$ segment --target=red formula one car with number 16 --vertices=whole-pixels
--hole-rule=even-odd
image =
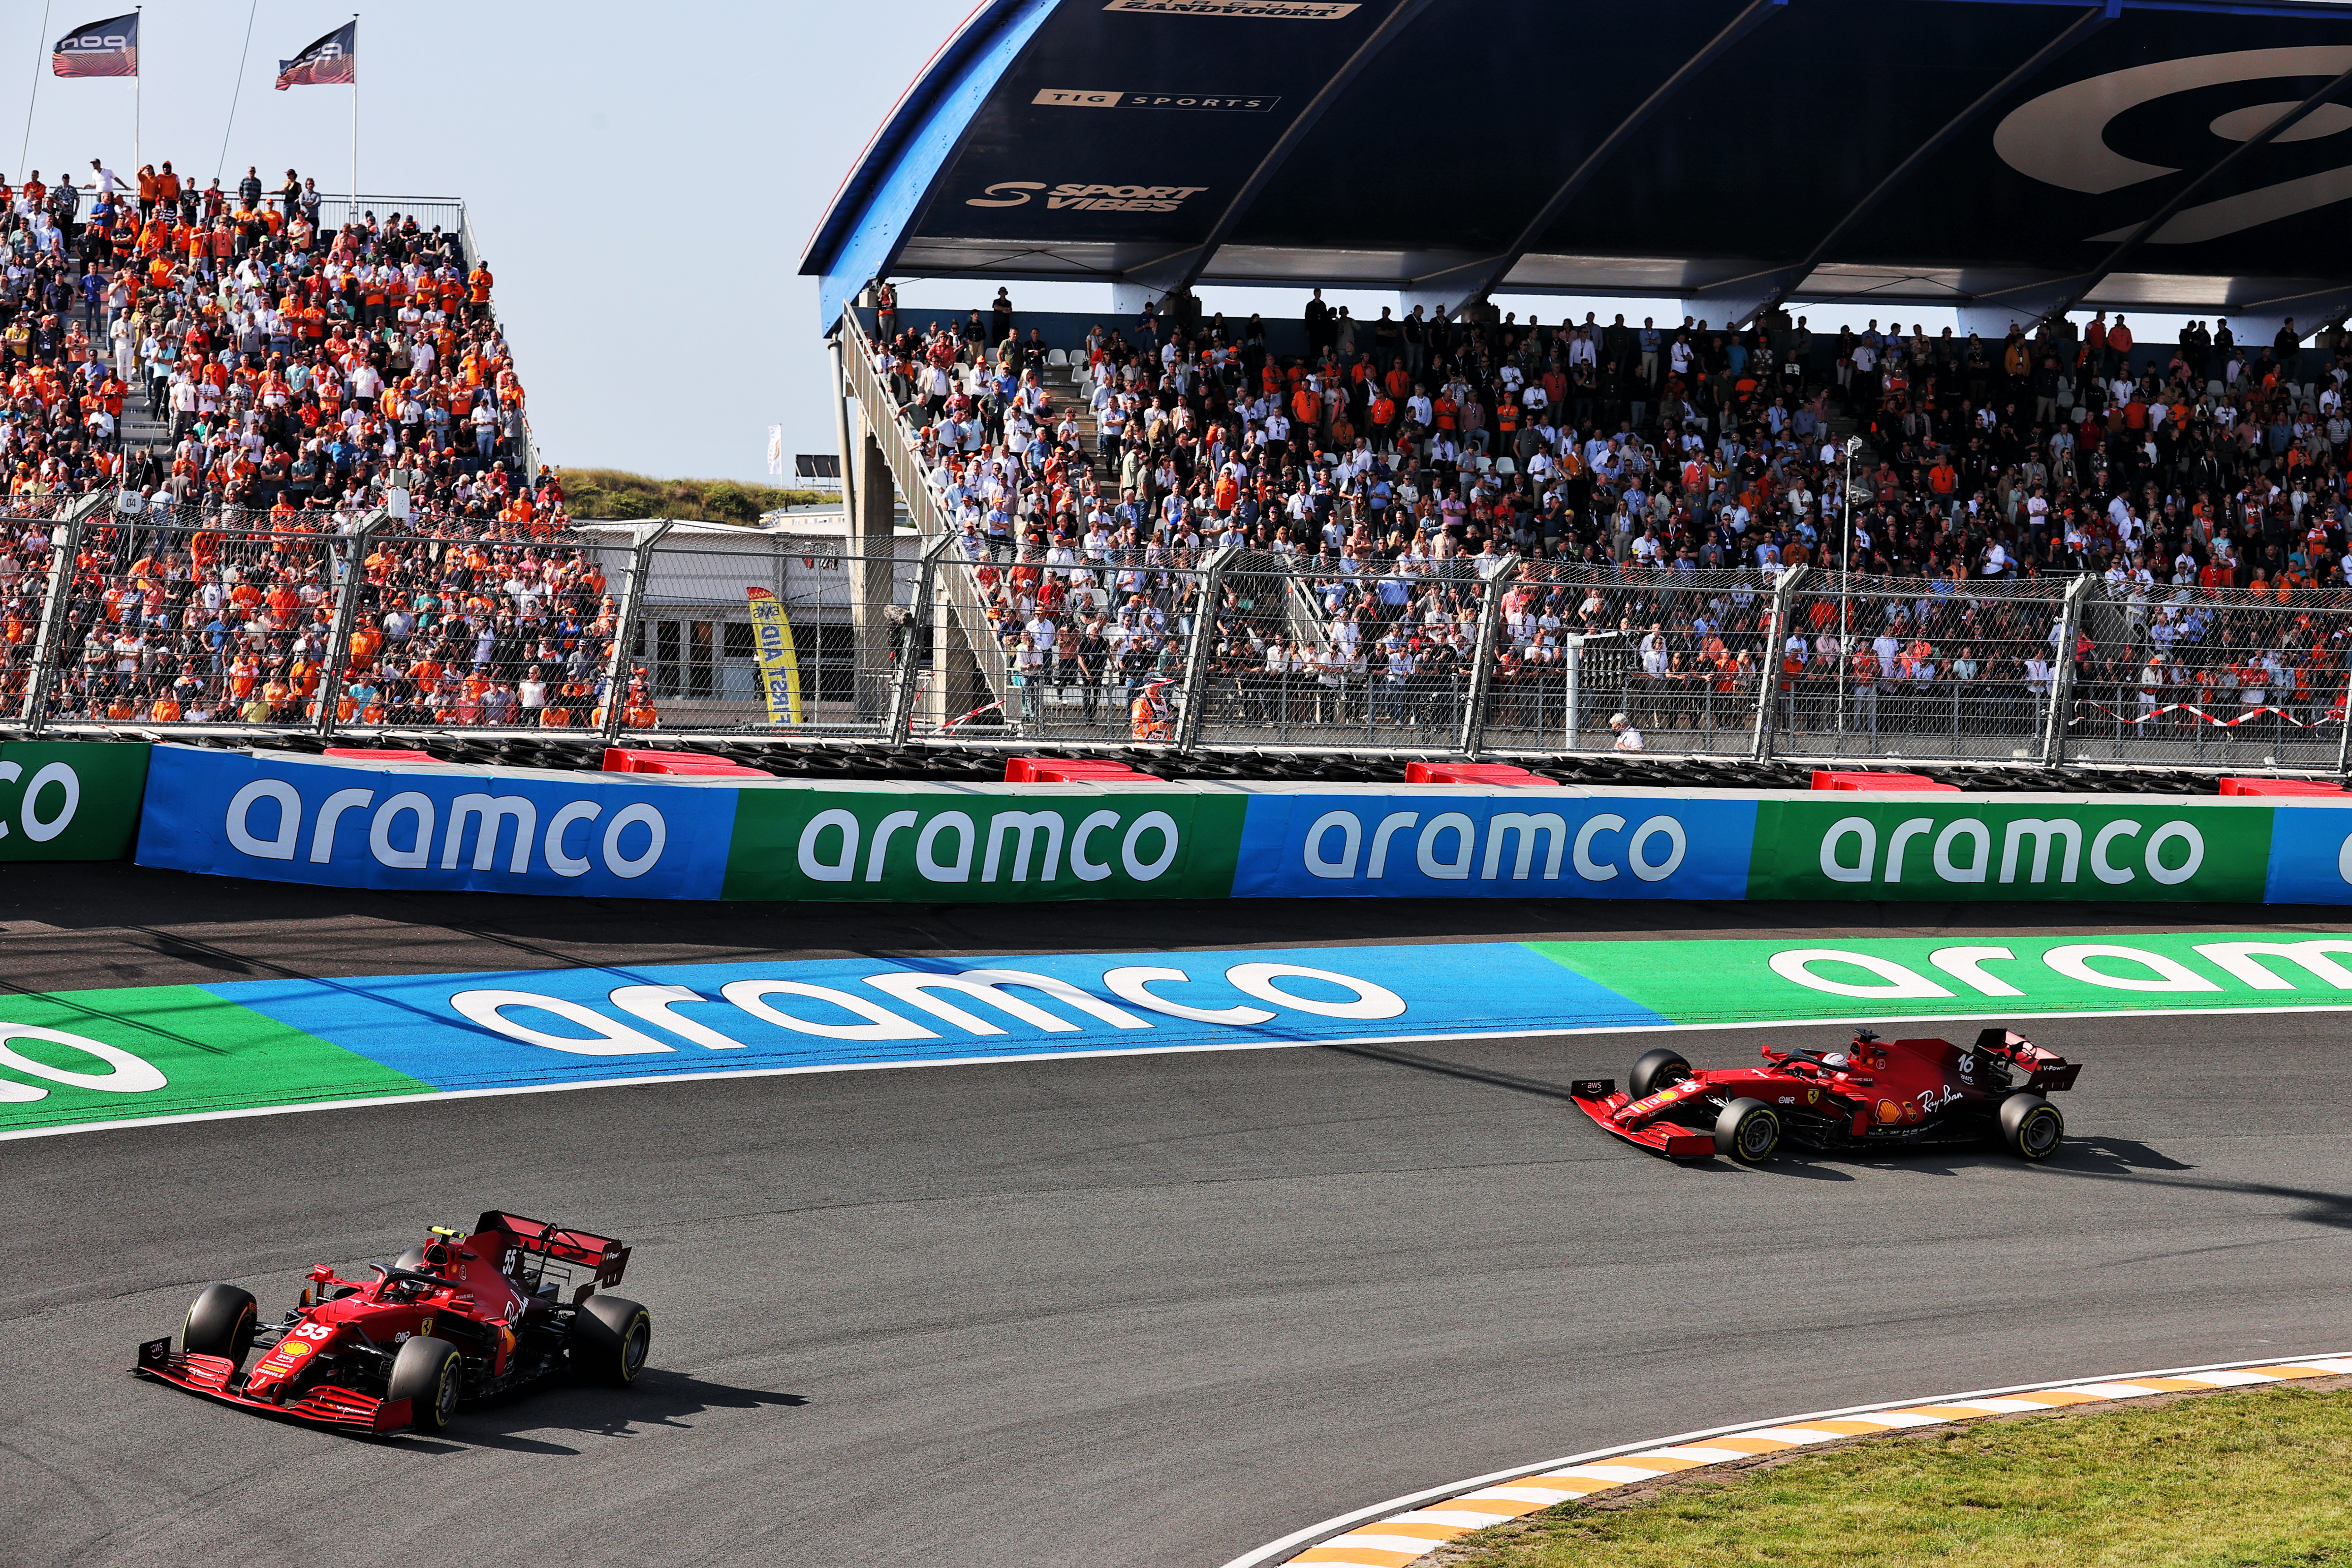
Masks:
[[[469,1235],[442,1226],[390,1266],[371,1263],[372,1280],[345,1280],[324,1264],[312,1268],[298,1306],[277,1323],[259,1325],[254,1296],[232,1285],[214,1284],[199,1294],[184,1319],[178,1352],[167,1337],[141,1343],[134,1372],[232,1405],[362,1434],[440,1430],[462,1399],[487,1396],[546,1377],[565,1365],[590,1381],[626,1386],[642,1372],[650,1339],[650,1317],[644,1306],[606,1292],[623,1279],[630,1249],[606,1237],[488,1210]],[[243,1363],[256,1347],[268,1351],[249,1372]]]
[[[1847,1050],[1822,1054],[1762,1047],[1765,1068],[1696,1070],[1675,1050],[1661,1047],[1643,1054],[1633,1066],[1626,1093],[1606,1079],[1575,1081],[1570,1089],[1577,1103],[1605,1131],[1671,1158],[1708,1158],[1720,1153],[1751,1164],[1768,1160],[1783,1142],[1822,1152],[1898,1146],[1978,1144],[1996,1139],[2021,1157],[2038,1162],[2054,1152],[2063,1135],[2063,1118],[2044,1096],[2072,1088],[2081,1068],[2004,1028],[1987,1028],[1965,1048],[1939,1038],[1886,1040],[1860,1028]]]

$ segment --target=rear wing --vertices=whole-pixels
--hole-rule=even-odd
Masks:
[[[2080,1073],[2081,1064],[2070,1064],[2060,1054],[2040,1047],[2011,1030],[1990,1026],[1980,1033],[1972,1048],[1979,1054],[1992,1056],[2015,1064],[2031,1074],[2025,1089],[2042,1093],[2071,1089]]]
[[[504,1233],[523,1254],[593,1269],[593,1285],[608,1289],[621,1283],[632,1249],[613,1239],[573,1227],[562,1226],[499,1211],[485,1211],[477,1221],[476,1233]]]

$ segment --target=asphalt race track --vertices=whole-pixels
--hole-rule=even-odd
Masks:
[[[11,1564],[529,1562],[1206,1567],[1330,1514],[1425,1486],[1601,1444],[1875,1399],[2352,1344],[2352,1061],[2346,1014],[2051,1022],[2030,1031],[2089,1064],[2065,1109],[2072,1144],[2046,1169],[1994,1155],[1678,1169],[1614,1144],[1566,1101],[1570,1077],[1623,1073],[1638,1045],[1594,1038],[1242,1051],[688,1082],[146,1127],[0,1143],[0,1317],[12,1354],[0,1405],[0,1560]],[[1576,934],[1742,935],[2217,929],[2243,921],[2193,909],[1826,909],[1586,904],[1095,907],[807,911],[313,892],[106,867],[15,868],[0,889],[0,974],[16,989],[825,952],[1022,952]],[[493,1205],[609,1230],[637,1247],[626,1290],[654,1310],[654,1371],[626,1394],[560,1386],[463,1414],[446,1439],[370,1443],[251,1417],[125,1375],[136,1341],[172,1331],[197,1287],[228,1279],[282,1310],[311,1262],[359,1265]],[[1730,1030],[1675,1041],[1701,1063],[1748,1059],[1776,1031]]]

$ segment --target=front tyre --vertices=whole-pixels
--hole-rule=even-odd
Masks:
[[[1717,1152],[1748,1164],[1760,1164],[1774,1156],[1781,1137],[1781,1122],[1775,1110],[1761,1101],[1748,1097],[1732,1100],[1718,1115],[1713,1133]]]
[[[401,1342],[387,1384],[386,1401],[407,1399],[410,1403],[412,1429],[421,1433],[436,1433],[446,1427],[463,1393],[463,1363],[457,1345],[434,1337],[414,1336]]]
[[[584,1380],[616,1386],[631,1384],[644,1370],[650,1342],[650,1316],[646,1308],[632,1300],[601,1293],[591,1297],[574,1316],[566,1342],[567,1354],[574,1373]]]
[[[251,1294],[235,1286],[216,1283],[207,1287],[194,1300],[184,1318],[181,1338],[184,1352],[224,1357],[239,1368],[252,1345],[257,1325],[257,1301]]]
[[[2055,1152],[2063,1138],[2064,1125],[2062,1113],[2040,1095],[2016,1094],[2003,1100],[1999,1110],[1999,1123],[2002,1142],[2015,1154],[2029,1161],[2042,1161]]]
[[[1628,1090],[1633,1100],[1639,1100],[1690,1078],[1693,1072],[1685,1058],[1670,1048],[1657,1047],[1644,1053],[1633,1063],[1628,1076]]]

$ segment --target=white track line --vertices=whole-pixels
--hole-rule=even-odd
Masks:
[[[692,1081],[894,1069],[1112,1058],[1121,1057],[1335,1047],[1399,1046],[1498,1039],[1538,1039],[1595,1036],[1840,1026],[1832,1018],[1798,1018],[1654,1025],[1610,1024],[1565,1027],[1385,1035],[1335,1039],[1234,1040],[872,1062],[825,1063],[757,1068],[720,1069],[433,1091],[149,1116],[131,1115],[75,1123],[0,1130],[0,1142],[103,1131],[440,1100]],[[2116,1009],[2091,1011],[2003,1012],[1991,1008],[1963,1014],[1874,1016],[1868,1021],[1885,1024],[1945,1023],[1998,1017],[2005,1020],[2148,1017],[2352,1012],[2352,1002],[2332,1005]]]
[[[1531,1466],[1521,1466],[1399,1497],[1324,1521],[1233,1559],[1223,1568],[1265,1568],[1312,1549],[1318,1568],[1398,1568],[1412,1560],[1399,1553],[1433,1551],[1456,1535],[1615,1485],[1652,1479],[1687,1466],[1771,1451],[1713,1447],[1706,1439],[1776,1442],[1793,1447],[1863,1435],[1820,1429],[1808,1424],[1842,1421],[1895,1427],[1930,1425],[1973,1415],[2057,1407],[2075,1400],[2040,1401],[2012,1396],[2048,1394],[2102,1399],[2150,1397],[2175,1390],[2145,1386],[2144,1379],[2186,1380],[2202,1387],[2223,1388],[2289,1381],[2293,1378],[2352,1373],[2352,1352],[2320,1355],[2269,1358],[2126,1374],[2097,1380],[2032,1383],[1930,1399],[1899,1400],[1696,1431],[1637,1445],[1611,1447]],[[1527,1482],[1537,1477],[1542,1481],[1588,1479],[1597,1483],[1579,1490]],[[1391,1531],[1392,1525],[1435,1526],[1445,1531]],[[2278,1368],[2284,1375],[2251,1374],[2242,1368]],[[1654,1465],[1623,1462],[1654,1458],[1674,1462]],[[1963,1415],[1927,1414],[1958,1407]]]

